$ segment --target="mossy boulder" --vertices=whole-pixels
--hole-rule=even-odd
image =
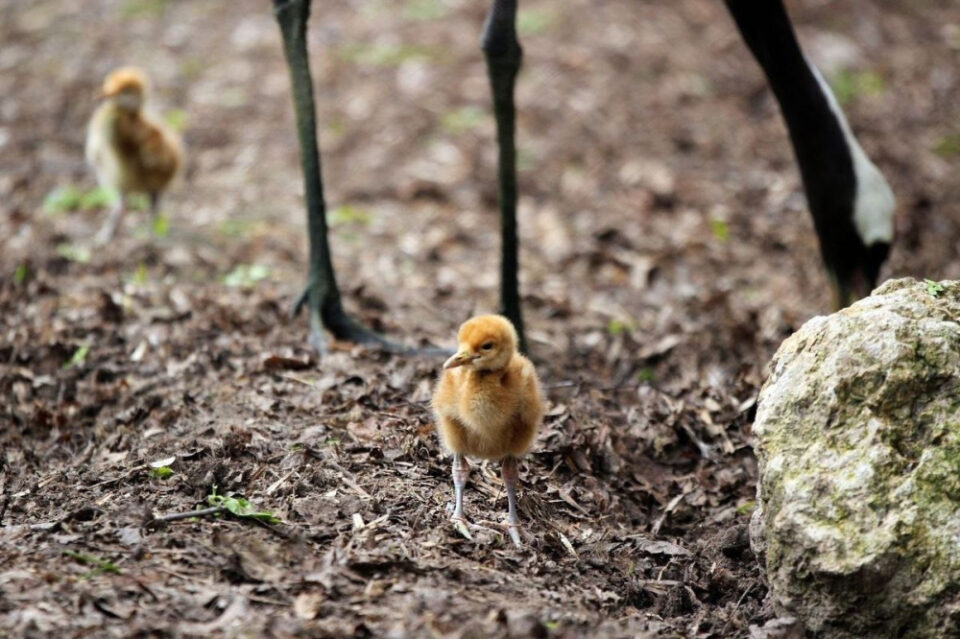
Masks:
[[[771,374],[760,394],[754,430],[760,466],[757,509],[751,523],[751,542],[764,564],[774,602],[781,611],[797,617],[814,636],[834,638],[887,637],[936,638],[960,636],[960,282],[922,282],[904,278],[883,283],[870,297],[830,316],[813,318],[781,345],[771,364]]]

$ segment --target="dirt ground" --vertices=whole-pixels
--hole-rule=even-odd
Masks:
[[[441,360],[392,356],[339,344],[321,359],[307,349],[305,318],[290,320],[286,311],[303,284],[306,252],[301,185],[286,70],[268,1],[2,0],[0,10],[0,628],[9,636],[774,637],[760,627],[777,619],[744,531],[754,499],[756,464],[749,444],[752,409],[768,360],[782,339],[828,305],[829,295],[792,157],[775,103],[720,3],[712,0],[523,0],[520,24],[526,64],[518,85],[523,289],[532,354],[549,395],[549,412],[534,449],[521,464],[525,549],[505,543],[500,524],[507,508],[496,465],[474,467],[466,513],[482,526],[469,542],[447,523],[452,486],[426,403]],[[459,321],[496,307],[498,246],[493,125],[478,38],[486,3],[461,0],[315,2],[311,42],[335,260],[347,306],[368,324],[405,343],[451,346]],[[803,43],[837,88],[856,132],[899,196],[898,239],[885,275],[960,279],[960,9],[953,0],[803,1],[789,3]],[[105,209],[84,194],[95,184],[83,160],[84,129],[100,79],[112,68],[132,62],[150,70],[158,111],[182,128],[190,158],[185,177],[164,202],[165,230],[132,213],[111,246],[93,246]],[[159,525],[154,518],[205,507],[213,490],[276,514],[281,524],[227,516],[190,518]]]

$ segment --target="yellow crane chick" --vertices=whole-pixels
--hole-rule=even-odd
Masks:
[[[105,79],[100,96],[104,101],[95,111],[89,123],[86,141],[86,158],[93,168],[101,187],[112,191],[119,196],[109,219],[98,235],[98,241],[105,242],[112,238],[124,215],[126,195],[133,193],[145,193],[149,198],[151,215],[156,215],[160,196],[174,178],[183,163],[183,153],[180,140],[172,130],[146,113],[144,107],[148,92],[148,82],[145,74],[137,68],[125,67],[113,71]]]
[[[515,544],[520,546],[519,525],[516,504],[516,487],[518,476],[518,458],[530,449],[544,412],[542,394],[533,364],[517,351],[518,338],[514,325],[502,315],[483,315],[467,320],[458,330],[458,352],[445,362],[443,372],[431,399],[439,434],[444,445],[453,455],[453,478],[455,493],[454,521],[461,526],[466,523],[463,511],[463,489],[468,479],[470,467],[464,456],[502,461],[502,477],[508,496],[508,531]]]

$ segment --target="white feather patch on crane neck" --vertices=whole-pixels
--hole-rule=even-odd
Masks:
[[[894,194],[883,175],[867,156],[855,137],[844,114],[831,89],[814,64],[805,56],[807,64],[813,73],[827,99],[829,106],[839,123],[851,154],[856,180],[856,190],[853,215],[855,226],[861,239],[867,247],[878,242],[892,243],[894,234],[894,213],[896,206]]]

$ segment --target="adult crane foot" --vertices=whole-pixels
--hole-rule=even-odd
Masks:
[[[305,306],[309,306],[310,322],[309,345],[321,354],[327,353],[327,341],[324,330],[328,330],[336,339],[376,348],[393,353],[410,354],[413,350],[406,346],[392,341],[365,327],[347,315],[339,308],[325,312],[321,311],[322,304],[313,304],[314,285],[309,282],[290,308],[290,318],[296,317]]]

